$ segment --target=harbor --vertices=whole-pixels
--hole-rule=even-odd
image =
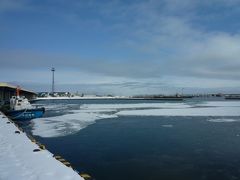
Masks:
[[[218,162],[218,154],[226,152],[230,155],[235,154],[229,149],[232,145],[219,143],[215,140],[225,135],[227,139],[233,137],[230,143],[236,143],[239,136],[237,125],[240,121],[240,101],[225,99],[225,95],[191,96],[159,96],[161,95],[127,97],[113,96],[72,96],[68,97],[60,96],[56,92],[54,97],[37,97],[37,93],[32,93],[31,104],[21,96],[32,91],[9,85],[0,93],[6,114],[1,112],[0,123],[1,152],[0,157],[0,179],[28,179],[32,180],[39,179],[52,179],[59,176],[63,180],[80,179],[87,180],[100,179],[98,180],[111,179],[120,180],[147,179],[149,175],[141,173],[144,169],[148,171],[152,169],[161,169],[160,173],[154,170],[151,180],[163,179],[166,177],[176,179],[180,177],[187,179],[197,179],[195,175],[182,176],[182,172],[198,172],[200,179],[204,177],[211,178],[219,178],[219,168],[213,168],[210,173],[201,171],[200,164],[192,159],[187,157],[184,152],[188,151],[189,156],[195,156],[208,167],[210,163],[207,158],[201,156],[202,152],[212,154],[211,161]],[[230,161],[220,168],[222,172],[221,176],[228,178],[231,173],[229,167],[237,162]],[[44,107],[44,111],[41,115],[31,114],[36,110],[42,110]],[[206,136],[213,131],[217,134],[213,138]],[[20,112],[20,114],[11,119],[12,112]],[[234,128],[233,131],[226,132],[224,128]],[[179,168],[179,172],[167,173]],[[194,129],[195,133],[189,131],[188,127]],[[6,111],[7,104],[11,111]],[[209,142],[214,150],[209,149]],[[158,164],[157,158],[161,162],[166,162]],[[178,144],[180,137],[182,144]],[[177,153],[171,149],[178,149]],[[184,158],[179,161],[178,156]],[[199,140],[200,136],[206,139]],[[194,150],[187,149],[192,146]],[[200,126],[202,130],[198,131]],[[220,157],[224,159],[225,155]]]
[[[50,151],[62,156],[66,159],[80,172],[86,172],[97,180],[111,179],[118,180],[124,179],[127,180],[136,179],[140,180],[149,179],[153,180],[164,179],[183,179],[190,180],[195,179],[199,180],[204,178],[209,179],[218,179],[222,177],[225,179],[231,179],[232,174],[239,176],[237,168],[239,165],[238,161],[234,161],[239,158],[238,152],[240,148],[239,142],[240,105],[240,101],[226,101],[217,97],[217,99],[188,99],[188,101],[126,100],[101,99],[93,100],[74,100],[38,101],[35,103],[44,105],[46,112],[42,118],[34,119],[28,124],[23,124],[22,127],[34,136],[36,140],[44,144]]]
[[[240,59],[240,22],[240,0],[218,0],[212,1],[192,0],[142,0],[138,1],[124,0],[108,0],[104,1],[94,0],[51,1],[21,0],[0,0],[0,113],[0,180],[240,180]]]
[[[210,132],[213,124],[228,124],[232,127],[239,122],[240,112],[240,103],[239,99],[229,100],[225,94],[193,95],[155,95],[133,96],[75,96],[65,92],[52,92],[52,96],[40,97],[37,93],[12,85],[1,83],[1,96],[2,108],[5,113],[1,112],[0,123],[1,152],[0,157],[0,178],[20,179],[52,179],[58,175],[63,179],[81,179],[87,180],[100,179],[113,179],[117,180],[146,179],[146,175],[137,172],[143,168],[149,171],[148,165],[152,164],[156,168],[162,169],[161,173],[154,173],[153,179],[165,178],[164,174],[168,171],[168,166],[156,163],[155,159],[150,158],[153,153],[163,162],[170,163],[162,153],[169,157],[171,161],[175,161],[177,152],[170,153],[162,151],[163,140],[162,135],[174,144],[178,141],[176,137],[172,139],[171,131],[175,130],[181,136],[186,137],[188,133],[181,134],[182,129],[179,125],[183,122],[195,129],[199,126],[207,128],[206,133]],[[186,147],[168,145],[168,149],[178,148],[183,158]],[[213,157],[218,156],[205,146],[193,145],[197,149],[204,149],[205,153],[213,153]],[[147,148],[144,154],[140,146],[140,139],[148,139],[144,142]],[[128,172],[132,164],[138,170],[125,176],[122,171]],[[192,167],[199,163],[191,162],[191,168],[185,167],[189,172],[200,170]],[[201,177],[218,177],[217,173],[213,175],[199,172]],[[174,165],[173,169],[180,168],[184,172],[179,166],[189,162],[181,161]],[[203,145],[210,142],[217,146],[219,145],[207,137],[207,142],[203,141]],[[200,134],[195,134],[194,141],[199,141],[199,136],[205,136],[197,131]],[[177,171],[174,175],[168,174],[166,176],[175,179],[178,175]],[[140,167],[136,161],[131,162],[134,157],[139,161],[143,161]],[[234,143],[239,135],[234,129]],[[223,126],[218,130],[227,136],[232,135],[222,131]],[[218,148],[219,153],[226,150],[231,154],[228,149]],[[144,127],[149,127],[151,131],[143,132]],[[229,171],[225,169],[223,176],[228,176]],[[181,176],[191,180],[195,176]],[[136,144],[138,151],[130,144]],[[157,151],[152,153],[151,145]],[[137,128],[143,129],[139,135]],[[122,154],[117,156],[118,148]],[[194,151],[189,153],[198,156]],[[200,160],[209,163],[205,158]],[[121,132],[126,132],[123,138]],[[160,145],[156,139],[160,138]],[[14,177],[10,176],[16,171]],[[29,101],[24,95],[28,95]],[[213,173],[219,169],[213,169]],[[135,157],[135,153],[140,157]],[[152,141],[149,138],[154,137]],[[10,171],[6,170],[11,167]],[[155,123],[156,127],[152,127]]]
[[[45,108],[33,106],[24,95],[31,99],[35,98],[36,93],[28,90],[22,89],[18,86],[17,87],[6,83],[0,83],[0,98],[1,102],[0,107],[0,156],[0,179],[18,179],[22,180],[29,179],[41,179],[48,180],[61,176],[57,179],[68,180],[92,180],[91,176],[86,173],[80,172],[73,168],[70,162],[69,162],[59,155],[55,155],[49,152],[44,145],[37,141],[31,134],[26,132],[21,126],[23,122],[30,122],[32,119],[41,118],[45,112]]]

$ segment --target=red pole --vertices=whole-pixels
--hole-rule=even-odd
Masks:
[[[17,96],[20,96],[20,86],[17,86],[16,92]]]

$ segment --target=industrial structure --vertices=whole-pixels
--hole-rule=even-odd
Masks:
[[[52,73],[52,95],[54,95],[55,87],[55,83],[54,76],[55,68],[53,68],[51,69]]]
[[[17,86],[11,85],[7,83],[1,83],[0,81],[0,105],[4,104],[5,102],[9,102],[9,101],[12,96],[16,96],[16,90]],[[21,89],[20,92],[20,96],[24,96],[28,99],[31,100],[36,98],[37,94],[35,92],[24,89]]]

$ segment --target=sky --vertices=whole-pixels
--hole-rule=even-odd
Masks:
[[[51,91],[51,68],[55,66],[55,91],[63,91],[78,92],[90,94],[102,94],[125,95],[154,94],[195,93],[240,93],[240,0],[100,0],[0,0],[0,81],[13,83],[35,91]]]

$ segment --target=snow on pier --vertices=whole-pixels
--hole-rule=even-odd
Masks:
[[[55,179],[62,180],[84,180],[80,175],[71,168],[66,166],[59,161],[54,158],[52,153],[46,150],[41,150],[38,145],[33,143],[27,136],[24,132],[20,131],[13,123],[9,121],[7,117],[0,112],[0,179],[3,180],[51,180]]]

